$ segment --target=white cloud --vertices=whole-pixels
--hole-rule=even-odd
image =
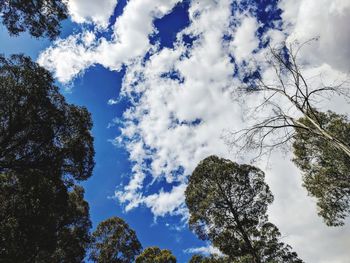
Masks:
[[[183,203],[184,205],[184,192],[186,188],[186,184],[182,184],[173,188],[171,192],[164,192],[162,189],[159,193],[147,196],[144,201],[147,206],[151,208],[152,213],[158,216],[164,216],[169,213],[173,215],[177,214],[181,214],[184,210]]]
[[[256,32],[259,26],[255,18],[250,16],[244,16],[241,20],[241,24],[233,34],[233,40],[231,43],[233,54],[238,63],[241,63],[243,60],[251,58],[253,52],[258,46],[259,42],[256,36]]]
[[[52,47],[50,47],[40,54],[38,61],[39,64],[45,67],[49,70],[54,71],[54,75],[57,79],[63,83],[67,83],[74,77],[81,73],[83,69],[85,69],[95,63],[94,54],[94,48],[93,44],[94,40],[94,35],[90,32],[83,32],[85,33],[70,36],[64,40],[60,39],[56,41]]]
[[[167,1],[157,0],[145,0],[141,1],[135,0],[130,0],[124,9],[123,13],[117,20],[113,27],[114,33],[111,40],[102,37],[98,39],[93,36],[91,32],[85,32],[70,36],[65,39],[61,39],[55,42],[53,46],[41,53],[38,59],[39,64],[54,72],[55,77],[61,82],[66,83],[89,67],[95,64],[100,64],[112,70],[120,70],[122,65],[131,63],[137,58],[143,57],[151,48],[148,37],[154,30],[153,24],[153,20],[163,16],[172,10],[175,4],[182,0],[171,0]]]
[[[151,159],[151,163],[147,168],[149,173],[156,178],[164,177],[168,183],[177,182],[183,185],[185,179],[184,175],[191,173],[197,163],[203,158],[212,153],[225,154],[227,151],[225,143],[220,139],[222,128],[232,129],[237,123],[233,124],[231,120],[234,112],[239,113],[239,106],[232,104],[231,93],[228,87],[232,85],[231,77],[234,67],[229,61],[228,54],[222,48],[222,37],[228,26],[230,1],[222,1],[216,4],[210,1],[200,10],[196,4],[191,8],[190,12],[201,12],[200,16],[195,17],[191,27],[187,29],[185,33],[201,32],[201,36],[193,48],[188,50],[179,42],[176,49],[164,49],[153,55],[145,65],[138,64],[129,68],[123,83],[123,92],[127,97],[138,91],[142,94],[141,100],[135,104],[135,107],[126,112],[124,116],[127,121],[122,133],[126,138],[137,138],[127,144],[130,154],[130,159],[135,162],[138,171],[144,169],[146,164],[145,160]],[[141,176],[136,172],[131,182],[138,182],[137,187],[126,188],[124,192],[118,192],[117,196],[123,201],[135,202],[133,196],[138,196],[140,191],[143,187],[143,182],[137,179]],[[163,208],[159,208],[158,198],[150,197],[146,195],[144,201],[157,216],[173,211],[175,207],[166,203],[160,203]],[[177,71],[185,81],[181,85],[178,81],[160,77],[164,72]],[[184,174],[172,173],[180,166],[184,168]],[[136,86],[131,84],[137,81],[139,76],[142,76],[142,81]],[[172,198],[174,202],[179,205],[184,199]],[[183,54],[190,50],[189,58],[184,58]],[[199,124],[190,124],[197,120],[202,120]],[[157,197],[162,197],[166,193],[162,193]]]
[[[345,227],[328,227],[323,223],[321,218],[317,216],[316,201],[307,195],[306,189],[301,186],[301,176],[300,172],[291,161],[292,157],[290,153],[284,156],[276,151],[270,158],[270,164],[268,168],[265,161],[260,163],[259,167],[266,171],[266,180],[270,187],[275,197],[273,204],[269,208],[270,220],[277,225],[282,232],[283,241],[293,246],[293,248],[305,262],[318,263],[344,263],[348,262],[350,238],[349,234],[350,228],[350,220],[347,220]]]
[[[350,65],[350,26],[350,1],[346,0],[336,0],[332,1],[324,0],[299,0],[297,5],[295,0],[283,0],[280,5],[284,11],[283,16],[286,28],[289,34],[288,41],[290,42],[297,40],[301,43],[315,37],[319,37],[319,41],[313,42],[303,50],[302,55],[308,63],[326,63],[336,69],[349,73]]]
[[[223,256],[221,255],[223,255],[220,250],[219,250],[211,245],[207,245],[207,246],[191,248],[187,249],[184,251],[185,253],[194,254],[213,255]]]
[[[107,103],[109,105],[113,105],[118,104],[119,100],[115,99],[109,99]]]
[[[96,24],[100,28],[106,28],[109,23],[109,19],[113,13],[114,9],[117,4],[117,0],[97,0],[99,1],[93,0],[68,0],[68,9],[70,14],[73,21],[79,23],[92,23]]]

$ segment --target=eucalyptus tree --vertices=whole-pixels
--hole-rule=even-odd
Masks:
[[[274,74],[272,78],[265,78],[259,74],[249,80],[243,88],[239,88],[240,94],[255,95],[260,94],[263,98],[263,102],[253,109],[254,114],[267,110],[269,113],[255,124],[248,128],[232,133],[233,139],[230,140],[232,144],[241,144],[238,142],[243,142],[242,148],[249,149],[255,149],[261,154],[268,152],[279,146],[285,145],[292,141],[295,135],[296,129],[303,129],[309,136],[316,137],[320,137],[328,141],[331,146],[345,154],[350,158],[350,147],[349,142],[335,134],[320,122],[318,115],[322,111],[317,108],[320,100],[328,97],[339,96],[349,98],[350,86],[347,81],[338,81],[338,84],[330,85],[324,85],[323,83],[312,85],[308,83],[308,79],[304,75],[302,67],[299,63],[298,57],[301,49],[311,41],[318,41],[314,39],[312,39],[300,45],[290,45],[288,49],[284,46],[277,48],[270,48],[270,53],[267,57],[266,67],[270,69]],[[307,120],[307,122],[300,122],[298,115]]]
[[[0,55],[0,237],[0,262],[81,262],[85,256],[86,249],[90,241],[89,232],[91,225],[89,217],[89,208],[84,198],[84,189],[73,185],[80,181],[88,179],[92,174],[94,163],[94,155],[93,138],[91,134],[92,123],[90,113],[83,107],[75,106],[66,102],[64,98],[59,92],[50,73],[23,55],[14,55],[8,59]]]
[[[93,262],[104,263],[129,263],[134,261],[137,255],[140,255],[142,247],[138,239],[134,230],[132,230],[124,220],[118,217],[112,217],[100,223],[95,230],[92,235],[93,240],[91,249],[90,258]]]
[[[161,249],[158,247],[148,247],[138,256],[137,257],[135,262],[138,263],[175,263],[177,262],[176,258],[169,249]]]
[[[268,186],[264,181],[264,173],[258,168],[246,164],[241,165],[226,159],[222,159],[216,156],[210,156],[201,161],[197,166],[190,177],[188,186],[185,192],[186,202],[190,213],[189,226],[202,240],[209,240],[226,255],[231,262],[252,262],[256,263],[269,262],[302,262],[289,246],[279,241],[281,234],[276,226],[268,221],[267,210],[268,205],[272,203],[273,197]]]
[[[0,10],[2,22],[11,35],[18,35],[18,34],[26,31],[34,37],[48,37],[52,39],[59,35],[60,31],[60,22],[68,17],[68,12],[65,0],[34,0],[36,1],[28,0],[2,0],[0,3]]]
[[[344,219],[350,214],[350,157],[344,152],[335,147],[333,143],[321,136],[309,136],[308,132],[301,128],[297,128],[293,143],[294,155],[294,161],[303,172],[303,179],[304,185],[310,195],[316,197],[319,210],[319,214],[329,226],[336,226],[344,224]],[[350,145],[350,123],[346,116],[337,114],[329,111],[325,113],[321,112],[315,112],[315,120],[325,129],[337,136],[338,139]],[[311,126],[308,118],[300,118],[299,122],[307,126]]]
[[[89,207],[87,203],[84,199],[84,190],[80,187],[75,187],[68,191],[64,183],[60,180],[59,176],[54,176],[53,172],[46,174],[39,170],[26,170],[20,174],[12,171],[0,174],[0,262],[81,262],[85,256],[86,250],[90,243],[90,235],[89,233],[91,226],[89,215]]]
[[[85,107],[80,107],[67,103],[64,97],[60,94],[51,74],[28,57],[21,55],[14,55],[7,59],[0,55],[0,172],[5,172],[9,170],[21,172],[30,169],[46,171],[58,170],[56,174],[68,183],[85,180],[91,176],[94,165],[94,155],[93,138],[91,134],[92,122],[90,114]]]
[[[293,145],[294,153],[294,162],[303,172],[304,185],[310,195],[316,197],[318,206],[320,210],[319,214],[329,226],[344,225],[344,218],[350,214],[350,189],[349,179],[350,147],[349,130],[350,122],[346,116],[320,109],[320,101],[334,96],[349,98],[350,87],[349,82],[345,80],[333,85],[315,84],[310,84],[308,78],[304,77],[303,68],[298,59],[300,51],[309,41],[300,45],[292,45],[288,47],[272,48],[267,60],[267,67],[274,73],[274,77],[269,79],[259,76],[251,79],[241,91],[246,94],[260,94],[264,101],[253,110],[254,115],[258,112],[267,112],[264,117],[248,128],[232,133],[229,139],[229,143],[238,145],[243,149],[250,149],[258,153],[258,157],[265,153],[269,153],[279,147],[289,146]],[[314,39],[310,41],[318,41]]]

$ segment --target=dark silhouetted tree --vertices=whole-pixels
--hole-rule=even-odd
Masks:
[[[189,179],[189,183],[185,193],[186,197],[186,203],[189,209],[190,215],[189,226],[202,239],[212,241],[214,246],[220,249],[233,262],[242,260],[247,258],[252,262],[256,263],[269,262],[303,262],[297,257],[296,253],[291,251],[289,246],[279,241],[281,235],[276,226],[268,221],[267,210],[268,205],[274,200],[268,186],[264,181],[264,173],[257,168],[249,165],[240,165],[229,160],[219,158],[215,156],[210,156],[199,163]]]
[[[14,172],[0,173],[0,262],[81,262],[85,256],[85,250],[90,241],[89,232],[91,225],[89,217],[89,209],[88,204],[84,201],[82,188],[76,187],[68,192],[67,188],[60,178],[51,174],[44,174],[39,170],[27,170],[20,174]]]
[[[2,0],[0,3],[0,10],[2,23],[4,24],[11,35],[17,35],[22,32],[28,31],[33,37],[48,37],[53,39],[60,34],[60,22],[68,17],[67,8],[64,0]]]
[[[93,139],[90,132],[92,125],[90,114],[85,108],[68,104],[53,83],[53,79],[50,73],[28,58],[21,55],[15,55],[8,59],[0,56],[0,238],[0,262],[80,262],[84,259],[86,249],[90,241],[89,232],[91,225],[89,217],[89,208],[83,197],[84,192],[82,188],[74,186],[75,182],[87,179],[91,176],[94,164]]]
[[[156,247],[148,247],[138,256],[137,257],[135,262],[138,263],[176,263],[176,257],[172,254],[170,250],[165,249],[161,250],[160,248]]]
[[[317,198],[317,204],[319,208],[319,212],[328,226],[336,226],[344,224],[344,218],[350,214],[350,157],[344,152],[335,147],[333,143],[321,136],[309,136],[309,132],[302,128],[297,128],[293,143],[294,155],[293,160],[304,173],[303,179],[305,187],[310,195]],[[315,115],[314,120],[318,122],[320,125],[346,144],[350,146],[350,123],[346,116],[340,115],[333,112],[324,113],[315,111]],[[300,118],[298,121],[304,125],[312,128],[312,126],[307,118]]]
[[[131,229],[125,221],[120,218],[116,217],[112,217],[100,223],[97,227],[93,234],[93,242],[91,251],[90,258],[93,262],[104,263],[129,263],[134,261],[136,256],[140,254],[142,247],[137,237],[135,232]]]
[[[84,189],[79,186],[74,186],[71,192],[69,192],[68,203],[64,217],[67,222],[58,232],[58,240],[55,252],[51,258],[50,262],[83,262],[86,255],[86,252],[91,243],[91,236],[89,231],[91,227],[91,223],[89,215],[89,205],[84,199]]]
[[[90,114],[85,108],[68,104],[58,90],[50,73],[28,58],[21,55],[13,55],[10,60],[0,56],[0,172],[5,172],[9,170],[21,172],[30,169],[36,169],[44,171],[60,171],[59,175],[67,182],[75,180],[85,180],[91,176],[94,165],[93,157],[94,157],[93,139],[90,132],[92,125]]]

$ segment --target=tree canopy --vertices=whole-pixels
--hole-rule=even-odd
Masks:
[[[0,10],[2,23],[3,23],[11,35],[17,35],[22,32],[28,31],[28,33],[35,37],[46,37],[53,39],[59,35],[60,31],[60,22],[68,17],[68,13],[67,12],[66,1],[58,0],[37,0],[33,1],[29,0],[2,0],[0,3]]]
[[[66,262],[81,262],[85,255],[85,251],[90,241],[89,232],[91,225],[89,217],[89,206],[83,198],[84,190],[80,187],[75,187],[68,192],[67,188],[57,175],[47,174],[39,170],[27,170],[20,174],[12,171],[0,174],[0,262],[58,262],[62,260]]]
[[[108,262],[111,263],[128,263],[133,262],[135,258],[141,251],[142,247],[135,233],[128,225],[123,219],[116,217],[112,217],[100,223],[97,227],[92,236],[93,238],[92,250],[91,251],[90,258],[93,262],[104,263]]]
[[[91,117],[86,108],[68,104],[55,85],[51,74],[46,70],[23,55],[14,55],[9,59],[0,56],[0,160],[0,172],[5,172],[9,170],[22,171],[29,169],[36,169],[49,171],[57,170],[59,175],[66,181],[79,180],[85,180],[91,176],[94,165],[94,158],[93,138],[90,132],[92,125]]]
[[[253,94],[260,93],[263,100],[253,111],[253,119],[257,112],[267,111],[266,117],[256,118],[256,123],[245,129],[233,133],[233,140],[229,139],[229,144],[240,145],[241,149],[254,149],[258,157],[280,147],[293,145],[294,153],[293,161],[304,173],[304,185],[310,195],[316,197],[320,215],[329,226],[338,226],[343,224],[345,217],[350,213],[349,185],[348,181],[350,153],[349,124],[347,117],[333,112],[327,112],[319,108],[319,102],[334,95],[349,98],[350,90],[349,82],[340,80],[331,85],[308,83],[309,79],[303,74],[303,66],[299,63],[298,56],[301,49],[311,41],[318,41],[313,39],[302,44],[290,45],[289,47],[271,48],[266,65],[275,75],[271,80],[259,75],[251,80],[243,91],[247,94]]]
[[[138,263],[176,263],[176,257],[172,254],[170,250],[166,249],[161,250],[160,248],[156,247],[148,247],[138,256],[137,257],[135,262]]]
[[[327,225],[335,226],[344,224],[344,218],[350,214],[350,157],[344,152],[338,149],[327,139],[322,136],[309,136],[309,132],[302,128],[297,128],[295,138],[293,145],[294,155],[293,160],[304,173],[303,179],[305,187],[310,195],[317,198],[317,204],[319,208],[319,213],[325,221]],[[346,116],[337,114],[330,111],[325,113],[316,111],[314,120],[345,144],[350,145],[350,123]],[[299,122],[308,127],[312,126],[307,118],[299,118]]]
[[[90,114],[85,108],[68,104],[53,83],[53,79],[50,73],[23,55],[14,55],[9,60],[0,55],[0,231],[1,241],[0,261],[11,262],[55,262],[64,260],[68,262],[81,262],[85,256],[86,249],[90,241],[90,231],[89,207],[84,198],[84,190],[74,184],[91,176],[94,165],[94,156],[93,139],[90,132],[92,125]]]
[[[268,186],[264,181],[264,173],[257,168],[249,165],[240,165],[229,160],[221,159],[216,156],[210,156],[200,162],[190,177],[188,186],[185,193],[186,197],[186,203],[189,209],[190,214],[190,218],[189,222],[190,226],[201,239],[208,239],[234,262],[247,258],[252,262],[258,263],[263,262],[303,262],[297,257],[296,253],[291,251],[289,246],[279,241],[281,235],[277,227],[268,221],[267,213],[267,206],[274,200]]]

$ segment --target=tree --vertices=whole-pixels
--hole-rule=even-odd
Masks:
[[[60,180],[59,176],[48,175],[39,170],[27,170],[20,174],[14,172],[0,173],[0,262],[81,262],[85,256],[85,250],[90,241],[89,236],[89,231],[91,224],[89,217],[89,208],[87,203],[83,199],[84,192],[81,187],[76,187],[68,192],[64,183]]]
[[[319,214],[329,226],[344,225],[344,219],[350,212],[349,172],[350,151],[349,130],[349,122],[347,118],[332,112],[325,112],[317,108],[321,99],[336,95],[349,98],[349,84],[345,81],[335,85],[309,85],[307,78],[303,76],[302,67],[298,61],[298,55],[303,46],[309,43],[307,42],[295,48],[292,44],[289,48],[271,48],[271,56],[267,61],[270,68],[275,74],[275,81],[269,81],[260,76],[252,80],[243,90],[249,94],[263,94],[264,98],[262,103],[254,109],[254,113],[268,109],[272,110],[270,114],[249,128],[233,133],[232,144],[241,144],[242,149],[249,149],[258,150],[258,157],[279,147],[294,144],[294,161],[304,174],[304,186],[310,195],[318,199],[317,203],[320,210]]]
[[[97,227],[93,234],[93,241],[91,253],[90,258],[93,262],[104,263],[128,263],[132,262],[138,254],[140,254],[142,247],[137,237],[135,232],[131,229],[125,221],[120,218],[116,217],[112,217],[100,223]]]
[[[289,246],[279,241],[281,235],[277,227],[268,221],[268,217],[266,213],[268,204],[272,203],[273,197],[268,186],[264,181],[264,173],[257,168],[249,165],[240,165],[229,160],[221,159],[216,156],[210,156],[201,161],[190,177],[188,186],[185,192],[186,201],[190,214],[189,224],[191,229],[203,240],[211,240],[216,247],[228,257],[231,262],[240,261],[249,258],[248,262],[260,263],[265,262],[303,262],[297,256],[295,252],[291,252]]]
[[[156,247],[148,247],[138,256],[137,257],[135,262],[138,263],[176,263],[176,257],[172,254],[170,250],[165,249],[161,250],[160,248]]]
[[[304,173],[303,179],[305,187],[309,194],[317,198],[317,204],[319,208],[319,215],[323,217],[327,225],[332,226],[344,225],[344,218],[350,214],[350,157],[344,152],[335,147],[331,141],[321,136],[309,136],[309,133],[303,129],[297,128],[293,143],[294,155],[293,160]],[[350,146],[350,123],[346,116],[337,114],[330,111],[326,113],[315,111],[315,115],[314,120],[318,122],[321,126],[346,144]],[[297,120],[305,126],[311,127],[310,120],[304,117]]]
[[[89,205],[84,199],[84,189],[79,186],[75,186],[69,193],[68,202],[66,209],[65,219],[67,223],[61,227],[61,228],[58,232],[58,237],[55,251],[51,257],[51,262],[74,262],[78,263],[83,262],[86,255],[86,252],[91,243],[91,234],[90,236],[91,223],[89,213]]]
[[[91,226],[88,205],[83,198],[84,192],[82,188],[74,185],[75,182],[87,179],[91,176],[94,164],[93,139],[90,132],[92,125],[90,114],[85,108],[68,104],[53,83],[53,79],[50,73],[28,58],[21,55],[15,55],[8,59],[0,56],[0,237],[0,261],[9,262],[81,262],[85,256],[86,249],[90,241],[89,230]]]
[[[48,37],[53,40],[60,32],[60,22],[67,18],[67,12],[66,1],[60,0],[37,0],[33,1],[29,0],[2,0],[0,3],[0,10],[2,22],[6,27],[8,31],[11,35],[17,35],[22,32],[28,31],[33,36],[37,38],[42,37]]]
[[[276,149],[276,147],[285,145],[293,140],[297,128],[302,129],[312,137],[321,137],[328,141],[335,149],[344,153],[350,158],[350,145],[320,123],[317,106],[321,98],[337,95],[342,96],[349,97],[349,86],[345,81],[333,86],[327,85],[310,86],[303,74],[301,65],[299,65],[298,58],[299,53],[303,46],[314,40],[313,39],[301,45],[290,45],[288,49],[284,46],[280,48],[271,48],[270,57],[267,58],[267,67],[273,71],[276,79],[270,80],[265,79],[258,73],[256,78],[252,77],[244,88],[239,90],[247,94],[255,94],[259,93],[264,97],[263,102],[254,109],[254,115],[259,111],[266,109],[271,110],[271,114],[251,127],[233,133],[233,139],[230,144],[239,144],[243,141],[242,148],[249,149],[255,149],[259,152],[258,156],[271,150]],[[299,121],[299,117],[294,116],[301,116],[309,121],[303,123]]]
[[[92,125],[91,117],[86,108],[68,104],[58,90],[50,73],[23,55],[14,55],[9,59],[0,56],[0,172],[13,171],[24,171],[28,169],[38,169],[44,171],[60,170],[60,173],[52,173],[58,175],[68,183],[78,180],[85,180],[91,176],[94,165],[94,156],[93,139],[90,132]]]

